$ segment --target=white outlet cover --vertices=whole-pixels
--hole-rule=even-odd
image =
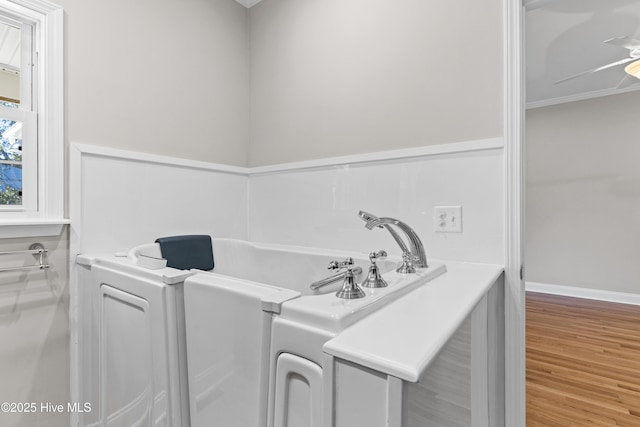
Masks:
[[[436,206],[434,209],[434,229],[436,232],[449,233],[462,233],[462,206]]]

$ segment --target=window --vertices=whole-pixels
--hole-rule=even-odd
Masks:
[[[62,8],[45,0],[0,0],[0,237],[8,237],[1,227],[28,224],[64,224],[63,157],[63,105]]]
[[[33,210],[37,203],[37,189],[33,184],[37,175],[37,150],[31,149],[37,146],[37,106],[31,101],[38,90],[32,77],[35,71],[34,60],[36,53],[33,47],[34,24],[11,18],[6,14],[0,16],[0,208],[5,211],[26,211]],[[23,136],[28,138],[23,145]]]
[[[0,118],[0,206],[23,206],[22,187],[22,122]],[[19,108],[19,101],[12,101],[14,102],[0,100],[0,108]],[[0,71],[0,90],[4,88],[1,81],[3,77]]]

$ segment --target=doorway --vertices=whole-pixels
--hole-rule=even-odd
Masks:
[[[640,289],[638,282],[640,249],[640,144],[634,143],[635,123],[640,113],[640,81],[627,66],[637,63],[635,45],[640,46],[640,4],[632,0],[525,0],[525,19],[527,100],[525,145],[526,287],[529,292],[527,315],[527,383],[528,425],[570,425],[579,409],[600,417],[605,409],[621,403],[619,410],[630,414],[629,399],[607,385],[615,375],[613,365],[630,368],[626,375],[640,376],[634,361],[640,359],[640,346],[632,334],[622,334],[627,316],[640,316]],[[532,413],[539,416],[544,398],[556,424],[537,424]],[[614,339],[622,339],[615,346],[635,348],[622,358],[606,345]],[[584,330],[565,327],[582,318],[591,326]],[[555,309],[559,309],[560,323],[542,332],[541,326],[552,324]],[[607,320],[618,308],[627,314],[616,320]],[[612,357],[595,361],[585,358],[604,354]],[[531,347],[534,343],[547,345],[546,350]],[[560,398],[551,398],[558,392],[566,393]],[[537,403],[532,402],[535,387]]]

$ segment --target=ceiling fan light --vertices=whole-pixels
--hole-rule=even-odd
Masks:
[[[640,79],[640,59],[629,64],[625,67],[625,72],[630,75],[639,79]]]

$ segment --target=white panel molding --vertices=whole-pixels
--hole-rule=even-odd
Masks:
[[[532,282],[526,282],[526,291],[578,298],[634,305],[640,305],[640,294],[625,293],[619,292],[588,288],[560,285]]]
[[[216,171],[242,175],[248,175],[251,171],[249,168],[206,162],[160,155],[124,150],[101,146],[75,143],[71,146],[73,150],[77,150],[77,153],[83,155],[92,155],[107,158],[138,161],[139,162],[177,167],[181,167],[198,170]]]
[[[578,94],[568,96],[549,99],[527,103],[526,110],[545,107],[565,103],[585,100],[597,98],[606,96],[622,94],[640,90],[640,84],[635,84],[634,86],[618,89],[614,88]]]
[[[91,248],[86,240],[87,233],[96,230],[84,230],[88,218],[84,218],[85,198],[112,189],[110,188],[86,188],[87,162],[91,161],[108,162],[113,161],[113,172],[115,178],[127,176],[117,170],[118,165],[129,165],[134,164],[153,167],[156,176],[163,176],[162,172],[166,169],[167,173],[174,173],[180,171],[182,179],[193,179],[197,182],[185,182],[191,194],[187,196],[186,192],[181,192],[183,197],[190,197],[195,202],[209,200],[217,194],[198,194],[207,186],[201,186],[199,180],[205,179],[212,176],[235,178],[247,181],[249,172],[247,168],[197,161],[98,146],[73,143],[70,147],[69,188],[69,213],[71,224],[70,244],[72,257]],[[141,191],[140,184],[147,185],[156,192],[161,191],[149,182],[145,182],[146,176],[135,178],[128,177],[122,179],[140,179],[134,182],[123,182],[116,184],[125,187],[129,185]],[[185,210],[185,203],[169,203],[162,207],[162,211],[166,213],[168,209],[178,215]],[[214,188],[224,192],[226,184],[222,182],[212,181]],[[207,220],[203,219],[198,221],[201,227]],[[124,170],[131,172],[134,168],[129,167]],[[191,175],[200,172],[205,175]],[[162,221],[169,220],[166,215]],[[105,186],[104,182],[96,185]],[[124,197],[122,203],[127,203]],[[157,202],[154,209],[158,209]],[[243,190],[247,187],[245,182]]]
[[[247,179],[246,197],[251,200],[252,178],[259,178],[275,174],[282,174],[281,179],[285,178],[291,171],[298,172],[305,169],[312,171],[323,170],[330,171],[335,170],[335,166],[348,164],[372,166],[401,164],[434,156],[443,159],[457,158],[460,153],[464,156],[469,153],[502,153],[504,145],[502,137],[454,144],[447,144],[356,155],[277,165],[273,166],[248,168],[190,160],[86,144],[71,143],[69,155],[69,215],[71,224],[70,233],[70,249],[72,256],[88,249],[87,242],[82,240],[84,223],[82,216],[82,193],[88,190],[83,187],[83,158],[104,159],[113,159],[117,161],[131,161],[143,164],[157,165],[188,170],[196,170],[241,176]],[[250,218],[250,203],[247,203],[247,218]],[[247,232],[251,235],[249,224],[247,224]],[[70,259],[72,269],[75,260]],[[501,262],[496,260],[491,262]]]
[[[357,164],[394,161],[422,157],[480,151],[499,149],[504,148],[504,139],[500,137],[445,144],[432,145],[405,149],[383,151],[326,158],[321,159],[255,167],[249,169],[251,175],[274,173],[305,169],[309,169],[324,168],[348,164]]]
[[[525,100],[524,75],[524,8],[521,1],[503,0],[504,103],[505,167],[505,307],[505,425],[511,427],[524,427],[526,418],[525,369],[525,295],[523,275],[524,245],[524,174],[523,155]]]
[[[246,168],[205,162],[124,150],[101,146],[76,143],[71,143],[69,155],[70,162],[69,167],[69,213],[70,221],[65,222],[72,224],[70,235],[70,253],[74,255],[81,252],[82,244],[82,199],[82,162],[83,156],[91,156],[131,161],[173,167],[180,167],[188,169],[219,172],[247,176],[250,170]],[[70,259],[71,269],[75,263],[75,259]]]
[[[91,155],[108,158],[137,161],[147,163],[229,173],[249,176],[308,169],[329,168],[340,165],[351,164],[377,163],[432,156],[445,155],[469,152],[504,149],[504,138],[491,138],[486,139],[405,149],[384,151],[318,159],[313,160],[254,167],[241,167],[172,157],[112,148],[108,147],[78,143],[71,144],[71,158],[75,155]]]

